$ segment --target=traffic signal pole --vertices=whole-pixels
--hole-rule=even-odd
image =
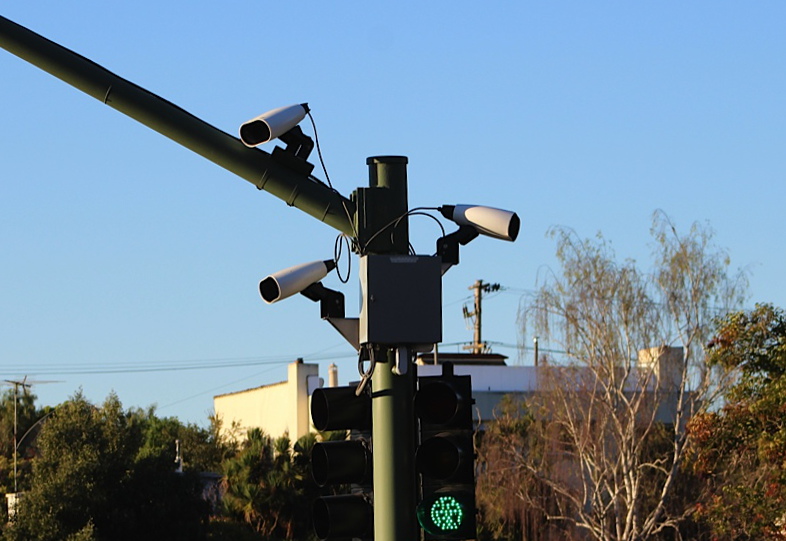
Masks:
[[[419,538],[416,514],[416,494],[414,462],[414,434],[412,406],[413,396],[413,369],[405,375],[393,374],[393,352],[388,349],[388,362],[378,367],[372,379],[372,427],[374,482],[374,521],[375,541],[411,541]]]
[[[396,351],[391,348],[384,348],[379,352],[385,356],[376,367],[372,379],[372,431],[373,453],[374,541],[411,541],[419,538],[419,531],[416,515],[416,493],[414,461],[414,425],[413,402],[415,379],[415,368],[411,365],[404,375],[394,373]],[[385,197],[375,202],[374,206],[366,209],[366,215],[375,211],[382,215],[405,216],[407,212],[407,180],[406,171],[407,159],[403,157],[377,157],[366,160],[369,167],[369,185],[372,190],[385,190]],[[376,238],[383,238],[386,242],[375,247],[375,253],[407,254],[409,244],[406,223],[402,223],[392,234],[381,234]],[[378,231],[358,232],[360,238],[368,237],[368,233],[374,234]],[[364,212],[359,205],[358,212]]]
[[[373,311],[373,326],[360,318],[361,335],[367,326],[367,340],[360,340],[374,356],[375,368],[371,381],[374,541],[412,541],[421,538],[417,517],[418,485],[414,459],[416,434],[413,400],[417,378],[411,350],[404,344],[432,344],[441,341],[441,258],[409,257],[408,215],[406,157],[386,156],[368,158],[369,188],[359,188],[347,199],[299,168],[292,168],[260,149],[247,148],[238,140],[152,93],[112,73],[84,57],[0,16],[0,46],[12,53],[230,171],[293,206],[346,234],[353,236],[355,247],[366,264],[367,282],[387,295],[396,290],[406,298],[403,305],[389,298]],[[391,270],[391,265],[379,267],[380,260],[369,261],[378,256],[390,256],[388,263],[410,267],[409,271]],[[467,230],[467,208],[449,207],[460,215],[453,220]],[[400,338],[388,329],[409,323],[407,338]],[[518,232],[518,218],[514,215],[515,231],[499,237],[513,240]],[[473,236],[456,241],[464,244],[479,234],[472,229]],[[452,264],[458,263],[457,245]],[[374,304],[373,295],[363,302]],[[414,314],[413,306],[424,309]],[[406,259],[405,265],[392,259]],[[401,277],[408,272],[408,281]]]

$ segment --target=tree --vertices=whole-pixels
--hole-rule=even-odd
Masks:
[[[208,428],[203,428],[193,423],[184,424],[175,417],[157,417],[154,406],[144,410],[136,410],[132,412],[144,426],[144,439],[139,452],[140,456],[149,456],[168,455],[174,460],[176,453],[176,442],[179,442],[184,471],[199,472],[220,472],[222,461],[236,453],[236,443],[221,436],[220,421],[214,416],[209,418],[210,424]]]
[[[600,236],[593,240],[579,240],[571,230],[553,229],[561,271],[547,279],[522,314],[523,328],[548,341],[552,349],[565,351],[559,358],[545,359],[539,372],[540,392],[529,402],[541,451],[516,453],[517,465],[550,490],[547,507],[521,489],[517,496],[540,508],[547,520],[560,522],[593,539],[622,541],[651,538],[667,529],[676,529],[689,511],[688,503],[674,502],[684,472],[681,468],[688,443],[687,418],[707,408],[730,375],[724,367],[707,365],[704,352],[714,316],[742,303],[747,283],[743,274],[729,276],[729,256],[712,243],[713,233],[706,227],[695,224],[687,235],[681,235],[663,213],[655,213],[651,232],[655,240],[653,272],[644,274],[630,259],[619,264],[609,243]]]
[[[543,510],[548,509],[553,496],[547,484],[543,483],[530,469],[521,467],[521,462],[524,458],[533,461],[545,451],[544,440],[538,438],[541,429],[535,425],[539,422],[521,397],[506,395],[495,409],[493,420],[487,424],[486,429],[476,435],[477,465],[479,472],[476,485],[476,499],[480,514],[480,540],[512,539],[525,539],[532,541],[566,537],[559,524],[549,523]]]
[[[277,438],[270,437],[258,428],[249,431],[243,447],[237,456],[224,462],[225,484],[224,505],[231,518],[242,521],[267,538],[286,539],[313,539],[309,509],[316,495],[316,486],[311,478],[309,457],[316,438],[315,434],[309,434],[300,438],[293,446],[287,435]]]
[[[719,321],[715,336],[710,343],[710,364],[728,370],[739,370],[739,378],[726,395],[726,403],[720,410],[707,412],[692,419],[689,428],[692,435],[692,462],[698,474],[702,476],[706,490],[698,508],[698,516],[709,523],[717,539],[786,539],[784,524],[786,517],[786,408],[786,312],[767,304],[756,306],[753,310],[734,312]]]
[[[94,407],[79,392],[73,398],[57,407],[44,424],[38,439],[39,456],[34,461],[30,490],[26,493],[14,522],[4,533],[5,539],[52,541],[65,539],[128,540],[157,536],[162,539],[198,539],[203,536],[204,503],[199,497],[199,482],[194,476],[175,474],[171,453],[140,453],[145,436],[145,424],[140,416],[125,412],[116,396],[110,396],[101,407]]]

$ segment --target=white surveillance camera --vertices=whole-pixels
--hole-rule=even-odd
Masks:
[[[280,271],[264,278],[259,284],[260,295],[266,303],[271,304],[301,292],[312,284],[318,282],[337,266],[333,260],[311,262],[294,266]]]
[[[248,147],[254,147],[279,137],[299,124],[309,111],[308,104],[304,103],[274,109],[242,124],[240,128],[240,140]]]
[[[474,227],[480,233],[495,238],[514,242],[518,235],[520,226],[520,220],[516,213],[510,211],[477,205],[445,205],[439,208],[442,215],[460,225],[466,225]]]

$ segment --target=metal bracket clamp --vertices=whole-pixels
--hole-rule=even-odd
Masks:
[[[398,346],[395,350],[395,363],[392,370],[394,374],[401,376],[408,373],[410,361],[410,349],[406,346]]]

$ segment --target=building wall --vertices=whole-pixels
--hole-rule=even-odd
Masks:
[[[673,389],[678,386],[682,378],[682,372],[684,356],[684,351],[682,347],[674,347],[660,346],[639,351],[638,356],[638,363],[640,367],[651,368],[657,380],[661,390]]]
[[[223,421],[224,434],[230,428],[233,421],[237,421],[242,429],[241,438],[249,428],[259,427],[272,436],[276,437],[288,432],[293,441],[313,430],[310,417],[310,398],[313,390],[323,385],[318,364],[306,364],[300,360],[289,364],[287,381],[214,397],[214,409]],[[474,416],[478,424],[494,419],[495,408],[506,394],[532,395],[540,390],[539,376],[543,377],[546,366],[514,366],[479,364],[456,364],[453,371],[457,375],[471,375],[474,403]],[[658,392],[665,393],[665,400],[659,404],[657,419],[665,422],[674,418],[677,394],[669,389],[674,383],[683,353],[681,348],[654,348],[640,352],[639,366],[648,370],[654,365],[654,373],[660,383]],[[442,365],[417,365],[418,375],[424,376],[438,375],[442,373]]]
[[[472,379],[472,390],[475,401],[474,410],[474,418],[480,423],[494,419],[495,409],[506,394],[518,394],[525,398],[543,390],[548,386],[548,366],[517,366],[474,364],[456,364],[453,371],[457,375],[470,375]],[[684,352],[682,348],[668,347],[663,346],[639,351],[639,370],[653,371],[654,379],[650,388],[660,393],[656,420],[663,422],[672,422],[676,411],[678,397],[677,388],[682,375],[681,370]],[[425,364],[417,367],[419,376],[440,375],[442,369],[441,365]],[[646,374],[634,370],[630,382],[631,392],[635,387],[637,378]]]
[[[237,422],[241,428],[241,437],[251,428],[259,427],[274,438],[287,433],[295,440],[311,431],[310,414],[310,396],[313,389],[321,386],[318,364],[308,364],[298,361],[288,365],[288,377],[287,381],[214,397],[214,412],[223,420],[222,433],[227,434],[233,422]]]

